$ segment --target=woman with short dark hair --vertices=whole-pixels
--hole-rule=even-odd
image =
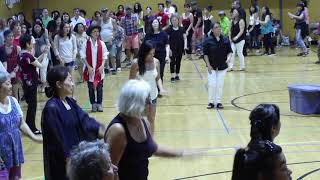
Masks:
[[[44,48],[44,50],[42,54],[37,58],[33,56],[31,52],[33,47],[32,44],[31,39],[32,41],[31,35],[27,34],[25,34],[20,37],[20,46],[22,50],[21,51],[20,55],[19,64],[21,76],[23,90],[26,102],[28,104],[27,109],[26,121],[31,130],[36,134],[41,134],[41,131],[36,128],[35,120],[36,116],[37,104],[37,87],[40,82],[38,73],[37,72],[37,68],[42,68],[43,66],[42,62],[44,58],[44,57],[48,55],[49,48],[48,47]]]
[[[43,133],[43,148],[44,168],[45,180],[67,180],[66,173],[66,163],[70,155],[70,152],[74,146],[77,146],[81,141],[86,140],[88,141],[103,137],[105,130],[104,126],[99,123],[94,119],[88,116],[88,114],[78,105],[76,101],[69,96],[72,94],[74,86],[71,75],[68,68],[63,66],[55,66],[48,72],[47,79],[49,85],[46,89],[46,94],[49,99],[46,103],[41,115],[41,126]]]
[[[216,107],[218,109],[223,109],[222,100],[224,80],[227,70],[228,66],[227,62],[230,58],[232,52],[231,45],[229,39],[222,35],[221,27],[220,23],[216,22],[211,24],[211,32],[206,38],[203,43],[203,47],[204,59],[206,63],[208,74],[208,104],[207,109],[211,109]]]

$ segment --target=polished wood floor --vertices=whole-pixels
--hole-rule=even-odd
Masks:
[[[283,147],[289,166],[292,169],[294,180],[320,167],[320,116],[301,116],[290,111],[287,86],[292,84],[313,83],[320,83],[320,66],[313,63],[317,60],[316,52],[311,52],[310,56],[304,58],[296,57],[296,49],[283,48],[277,51],[278,55],[273,57],[263,56],[251,56],[246,58],[247,67],[246,72],[228,72],[225,81],[223,102],[225,110],[207,110],[206,72],[204,62],[200,60],[192,61],[183,59],[181,71],[181,81],[176,83],[170,83],[169,67],[167,65],[164,85],[168,92],[168,96],[159,99],[158,103],[154,138],[160,145],[180,149],[187,149],[199,155],[180,159],[168,159],[155,157],[151,157],[149,168],[150,172],[149,179],[154,180],[186,179],[201,180],[230,180],[234,154],[237,148],[245,146],[249,139],[249,110],[259,103],[277,103],[281,109],[281,119],[282,125],[280,135],[276,138],[275,142]],[[118,94],[120,88],[128,78],[128,70],[126,69],[117,75],[107,77],[104,84],[104,113],[89,114],[106,125],[117,113],[115,105]],[[25,164],[23,166],[23,179],[30,180],[43,179],[42,145],[35,143],[24,137]],[[76,97],[80,105],[87,111],[90,107],[86,85],[81,84],[76,86]],[[46,99],[44,95],[40,93],[37,120],[39,125],[40,114]],[[319,171],[309,174],[305,179],[320,179]],[[238,59],[235,67],[238,67]]]

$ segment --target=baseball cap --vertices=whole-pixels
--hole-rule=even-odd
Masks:
[[[102,12],[108,12],[108,8],[104,7],[106,8],[102,8],[101,11]]]
[[[225,12],[223,11],[219,11],[218,15],[225,15]]]

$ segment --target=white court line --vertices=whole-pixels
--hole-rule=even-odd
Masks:
[[[44,179],[44,176],[39,176],[37,177],[36,177],[25,179],[26,180],[33,180]]]

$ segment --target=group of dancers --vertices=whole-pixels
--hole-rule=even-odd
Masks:
[[[119,5],[117,14],[106,8],[95,12],[92,21],[85,18],[86,12],[78,8],[74,8],[74,17],[70,18],[69,14],[53,11],[51,18],[47,9],[43,9],[42,16],[35,18],[32,26],[25,18],[24,13],[19,13],[17,19],[8,19],[9,30],[5,28],[6,21],[0,20],[1,63],[0,68],[0,124],[1,162],[9,179],[21,179],[21,166],[24,162],[21,139],[19,129],[34,141],[43,143],[44,173],[47,180],[62,180],[74,177],[86,179],[91,173],[79,175],[83,167],[89,168],[88,162],[78,162],[71,156],[81,153],[81,147],[91,148],[84,142],[102,139],[109,145],[110,156],[105,168],[96,179],[148,179],[148,158],[154,155],[165,157],[181,157],[193,154],[186,150],[170,149],[157,144],[153,137],[156,113],[157,99],[167,93],[163,85],[166,64],[170,63],[170,81],[174,83],[180,80],[181,61],[184,54],[194,59],[196,53],[205,60],[208,76],[208,104],[207,109],[224,108],[222,101],[224,79],[227,71],[234,71],[235,54],[239,57],[240,63],[239,72],[245,72],[245,54],[247,33],[251,38],[249,48],[261,49],[259,35],[263,35],[264,54],[272,56],[276,52],[272,41],[275,31],[270,10],[266,5],[260,9],[255,0],[250,8],[250,20],[247,26],[246,14],[239,0],[232,1],[231,20],[223,10],[219,12],[220,21],[215,20],[211,14],[212,7],[206,7],[202,13],[195,2],[184,4],[184,13],[180,16],[177,8],[170,0],[166,0],[166,4],[158,3],[159,12],[154,14],[151,7],[146,7],[145,15],[139,2],[132,7]],[[263,104],[256,107],[250,114],[251,130],[251,140],[246,148],[238,150],[235,156],[232,179],[290,179],[291,173],[286,166],[281,147],[272,142],[280,131],[280,119],[279,108],[275,105]],[[74,87],[76,77],[80,77],[79,82],[86,82],[91,106],[91,112],[103,112],[103,84],[107,73],[115,75],[121,71],[121,49],[125,50],[127,64],[130,68],[129,81],[122,87],[117,105],[119,114],[106,126],[94,119],[77,104],[73,97],[77,92]],[[305,56],[309,53],[303,39],[306,27],[306,2],[298,2],[296,14],[287,13],[295,22],[297,44],[301,51],[298,56]],[[41,120],[41,130],[37,128],[35,122],[36,117],[38,85],[49,99],[42,111]],[[25,121],[19,103],[24,98],[28,106]],[[98,171],[103,161],[94,161]],[[77,145],[78,149],[72,151]]]

